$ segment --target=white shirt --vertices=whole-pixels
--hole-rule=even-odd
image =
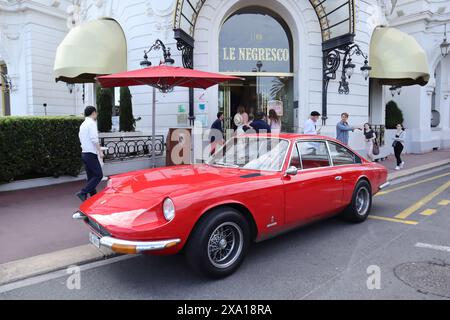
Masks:
[[[317,129],[317,123],[310,119],[308,119],[305,124],[304,127],[304,134],[316,135],[318,134]]]
[[[83,123],[80,128],[79,134],[79,138],[81,143],[82,151],[84,153],[89,153],[98,154],[97,146],[95,145],[99,144],[99,139],[97,123],[96,121],[89,117],[87,117]]]

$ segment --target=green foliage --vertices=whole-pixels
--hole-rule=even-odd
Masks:
[[[113,101],[113,89],[103,89],[99,87],[97,89],[97,102],[98,120],[97,118],[99,132],[110,132],[112,129],[112,123]]]
[[[386,128],[389,129],[395,129],[398,124],[403,124],[404,120],[403,113],[396,103],[397,102],[391,101],[387,103],[386,108]]]
[[[8,182],[25,178],[40,177],[57,177],[65,175],[77,176],[82,168],[81,153],[81,149],[78,135],[83,119],[76,117],[0,117],[0,182]]]
[[[130,91],[128,87],[121,87],[120,90],[120,132],[131,132],[135,131],[135,122],[133,114],[132,105],[132,96]]]

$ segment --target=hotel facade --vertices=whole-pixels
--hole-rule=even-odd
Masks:
[[[213,87],[205,91],[179,88],[168,94],[157,93],[156,131],[166,136],[169,128],[189,128],[194,122],[208,129],[219,111],[225,112],[227,130],[233,130],[232,118],[240,106],[244,106],[249,114],[262,110],[276,109],[282,118],[283,132],[300,132],[311,111],[319,111],[324,117],[322,133],[333,137],[342,112],[350,113],[350,125],[361,126],[367,122],[375,125],[384,143],[380,157],[390,155],[392,132],[384,129],[386,103],[393,99],[403,112],[407,129],[407,152],[422,153],[450,146],[450,59],[442,54],[440,45],[443,41],[446,25],[450,20],[450,2],[441,0],[207,0],[150,0],[10,1],[0,0],[0,65],[2,69],[2,91],[0,103],[2,115],[81,115],[85,106],[95,104],[95,76],[140,68],[144,53],[158,38],[170,49],[175,65],[239,76],[244,80]],[[148,87],[131,87],[134,117],[139,118],[136,129],[144,135],[151,131],[152,117],[151,109],[152,89]],[[358,150],[365,148],[361,131],[351,133],[350,145]],[[149,58],[153,65],[158,64],[162,55],[160,51],[150,51]]]

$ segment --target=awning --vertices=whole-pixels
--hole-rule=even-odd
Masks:
[[[126,39],[123,31],[118,23],[113,20],[102,19],[85,23],[71,30],[59,46],[57,50],[54,68],[54,72],[56,81],[62,81],[70,83],[84,83],[95,82],[96,76],[123,72],[127,70],[127,52]]]
[[[387,85],[393,85],[408,86],[417,84],[423,86],[427,84],[430,78],[427,54],[415,39],[411,36],[395,28],[389,27],[377,27],[372,36],[370,51],[370,64],[372,67],[371,78],[380,79],[382,84]]]

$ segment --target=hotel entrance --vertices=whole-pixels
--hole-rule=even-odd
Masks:
[[[222,27],[220,35],[220,72],[241,77],[245,80],[221,85],[219,89],[219,110],[225,114],[225,122],[224,126],[228,136],[236,129],[233,119],[239,108],[243,107],[251,120],[257,111],[263,111],[267,116],[271,109],[276,111],[282,122],[282,132],[294,132],[294,80],[292,54],[292,36],[285,22],[274,13],[262,8],[251,7],[238,11],[228,18]]]

